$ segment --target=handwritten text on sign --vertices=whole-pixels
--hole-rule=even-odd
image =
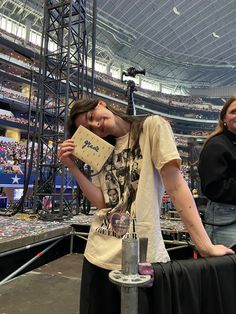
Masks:
[[[100,170],[108,158],[111,154],[115,146],[113,146],[89,130],[82,126],[80,126],[74,134],[72,138],[74,141],[76,146],[73,152],[73,155],[92,167],[94,169],[98,171]]]
[[[83,150],[85,147],[91,148],[91,149],[96,151],[97,153],[99,151],[99,147],[97,146],[93,146],[91,142],[87,140],[86,141],[85,139],[84,144],[82,147]]]

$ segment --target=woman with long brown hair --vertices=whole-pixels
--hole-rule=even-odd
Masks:
[[[72,139],[65,140],[61,145],[58,157],[70,171],[77,181],[84,194],[98,210],[94,215],[84,255],[84,259],[81,289],[81,301],[80,314],[120,313],[119,301],[120,297],[117,287],[108,281],[108,271],[121,269],[122,239],[126,237],[148,238],[147,262],[169,262],[169,257],[162,237],[160,225],[160,207],[164,190],[169,194],[176,209],[179,213],[197,248],[202,256],[218,256],[226,254],[233,254],[233,251],[221,245],[216,246],[212,244],[202,224],[191,193],[181,174],[180,167],[181,161],[174,140],[173,134],[169,124],[166,120],[158,116],[129,116],[115,111],[103,101],[98,99],[86,99],[76,101],[70,112],[69,123],[70,136],[82,125],[100,137],[113,143],[115,147],[111,157],[106,162],[102,170],[94,176],[92,182],[77,168],[75,158],[72,153],[76,145]],[[117,182],[119,200],[107,209],[105,204],[110,204],[106,179],[108,171]],[[134,164],[137,175],[135,177],[131,175]]]

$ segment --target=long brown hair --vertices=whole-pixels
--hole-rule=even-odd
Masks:
[[[207,143],[209,139],[217,135],[222,133],[227,127],[224,123],[224,118],[228,109],[233,102],[236,101],[236,93],[235,95],[231,96],[225,103],[221,110],[219,118],[217,125],[215,129],[209,136],[206,141],[204,145]]]
[[[79,99],[75,101],[70,111],[70,114],[67,121],[67,126],[68,132],[69,137],[70,137],[74,134],[77,129],[75,122],[76,118],[82,113],[95,109],[99,102],[104,100],[102,100],[97,98],[86,98],[82,99]],[[143,128],[143,124],[145,120],[148,115],[142,116],[134,116],[125,114],[114,109],[110,104],[106,103],[106,108],[108,109],[114,114],[120,117],[126,121],[131,123],[131,128],[130,132],[134,145],[133,143],[133,148],[137,147],[140,134],[141,133]],[[114,144],[114,137],[109,136],[110,137],[106,138],[104,139],[108,141],[113,144]]]

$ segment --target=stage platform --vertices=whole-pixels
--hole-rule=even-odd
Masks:
[[[42,242],[46,240],[54,238],[72,233],[74,227],[78,230],[80,226],[82,231],[88,232],[90,226],[94,211],[93,209],[88,216],[81,213],[70,218],[59,221],[52,221],[40,220],[37,215],[29,214],[19,214],[9,217],[0,215],[0,253],[8,251],[23,247],[29,246],[35,243]],[[174,219],[161,219],[161,227],[163,235],[168,236],[174,242],[181,241],[186,233],[186,231],[181,221]]]
[[[1,299],[0,312],[7,314],[42,314],[79,314],[79,302],[81,275],[83,256],[83,247],[79,247],[81,241],[85,247],[86,235],[90,227],[92,216],[80,214],[65,221],[42,221],[33,216],[20,214],[12,217],[0,217],[0,293]],[[174,308],[181,309],[178,313],[189,313],[190,306],[197,300],[194,306],[195,314],[202,314],[202,308],[206,309],[206,314],[214,312],[207,306],[223,299],[222,304],[216,304],[213,311],[218,314],[235,314],[234,292],[236,288],[235,263],[235,256],[228,256],[193,259],[192,247],[187,245],[177,245],[167,249],[171,259],[171,263],[154,263],[155,279],[153,288],[146,290],[148,302],[144,302],[148,307],[145,314],[157,313],[170,314]],[[161,225],[163,234],[171,237],[172,244],[183,242],[181,238],[186,231],[179,220],[171,219],[161,219]],[[36,257],[38,258],[14,276],[7,278],[20,268]],[[42,254],[49,247],[55,244],[53,248]],[[81,239],[76,237],[77,233],[82,235]],[[209,288],[216,285],[217,289]],[[222,307],[222,312],[217,310]],[[173,290],[173,286],[178,288]],[[173,240],[174,236],[178,238]]]
[[[81,213],[70,218],[66,218],[62,221],[50,221],[40,220],[37,215],[25,214],[17,214],[10,217],[4,216],[0,216],[0,282],[6,279],[13,274],[14,274],[13,278],[62,257],[63,256],[70,253],[83,253],[86,243],[86,237],[89,231],[92,215],[85,215]],[[75,232],[78,236],[72,236]],[[83,236],[80,237],[80,232]]]
[[[17,214],[11,217],[0,216],[0,253],[26,246],[49,239],[68,234],[72,233],[72,226],[75,225],[87,226],[89,227],[91,223],[92,215],[88,215],[80,214],[64,220],[62,221],[51,221],[39,220],[38,215],[22,214]]]
[[[20,213],[10,217],[6,216],[0,216],[0,281],[8,279],[9,276],[14,275],[10,279],[23,274],[45,264],[55,260],[69,253],[79,253],[83,254],[86,245],[86,241],[94,211],[95,210],[91,210],[88,216],[79,212],[79,214],[59,221],[52,221],[40,220],[37,215]],[[171,257],[181,257],[182,250],[175,251],[175,247],[182,245],[184,248],[184,255],[188,245],[185,239],[186,232],[181,221],[170,219],[161,219],[161,227],[163,231],[163,236],[168,250]],[[176,254],[178,251],[178,256]]]

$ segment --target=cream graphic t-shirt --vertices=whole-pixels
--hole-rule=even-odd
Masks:
[[[85,252],[85,257],[92,263],[100,267],[107,269],[121,269],[121,258],[122,238],[131,236],[140,237],[148,237],[148,247],[147,258],[149,262],[165,262],[169,261],[169,257],[164,245],[160,227],[160,207],[164,190],[162,181],[160,175],[161,168],[167,163],[172,160],[176,160],[180,163],[180,158],[174,140],[172,131],[168,122],[159,116],[151,116],[145,119],[143,127],[143,131],[140,136],[139,145],[135,150],[131,149],[132,145],[129,134],[117,139],[116,145],[113,153],[104,165],[102,173],[94,177],[94,183],[102,189],[107,207],[97,211],[93,218]]]

